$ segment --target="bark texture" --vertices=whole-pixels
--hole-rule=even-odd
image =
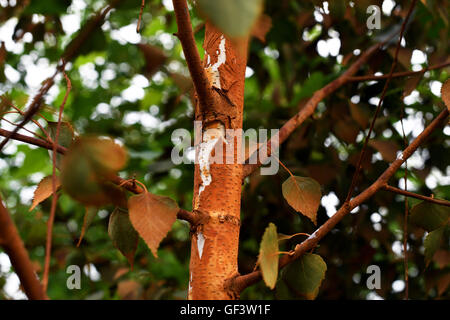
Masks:
[[[234,141],[224,141],[223,137],[226,129],[241,129],[243,111],[247,40],[233,42],[210,24],[206,23],[204,47],[205,51],[205,57],[203,62],[215,100],[213,108],[209,108],[202,113],[197,105],[196,119],[202,122],[203,139],[198,141],[200,145],[198,156],[201,163],[196,165],[194,183],[194,197],[193,204],[194,210],[200,211],[206,218],[193,231],[191,246],[190,277],[188,298],[196,300],[215,299],[225,300],[239,298],[226,289],[226,281],[238,273],[237,263],[238,253],[240,221],[240,206],[243,166],[235,161],[226,161],[225,155],[211,149],[214,143],[216,148],[234,145],[232,154],[227,156],[236,160],[239,136],[233,137]],[[223,164],[210,163],[210,157],[223,159]]]

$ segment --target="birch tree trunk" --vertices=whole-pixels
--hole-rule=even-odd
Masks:
[[[209,23],[206,23],[204,46],[205,54],[203,65],[206,70],[216,101],[212,109],[208,110],[203,114],[196,112],[196,120],[201,121],[203,134],[197,153],[198,163],[195,167],[193,208],[207,217],[193,232],[191,243],[190,278],[188,298],[193,300],[216,299],[224,300],[239,298],[226,290],[225,284],[227,279],[238,274],[237,258],[238,254],[240,219],[240,207],[243,166],[237,162],[237,152],[240,142],[240,133],[226,141],[225,129],[242,129],[247,41],[233,42]],[[225,155],[213,150],[214,145],[216,148],[232,146],[232,152]],[[222,159],[224,163],[220,164],[209,163],[213,157]]]

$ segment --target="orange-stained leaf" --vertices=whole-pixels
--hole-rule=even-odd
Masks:
[[[447,79],[441,88],[441,95],[442,99],[447,107],[450,113],[450,79]]]
[[[138,245],[139,235],[133,227],[130,220],[128,212],[123,210],[119,208],[115,208],[113,212],[110,217],[108,229],[108,233],[112,241],[114,246],[126,257],[130,264],[132,269],[134,262],[134,256]]]
[[[146,192],[139,195],[130,197],[128,201],[128,206],[131,223],[135,229],[143,239],[152,252],[155,257],[157,257],[157,250],[162,239],[167,235],[176,219],[177,213],[179,209],[175,201],[167,197],[159,196]]]
[[[394,142],[393,141],[381,140],[369,140],[369,145],[381,153],[383,159],[388,162],[392,162],[396,159],[397,155],[397,151],[400,150],[399,146]]]
[[[83,223],[79,240],[77,244],[77,247],[79,247],[85,235],[87,230],[93,221],[97,213],[97,209],[94,207],[86,207],[85,215],[84,216]]]
[[[251,35],[256,38],[263,43],[267,42],[266,41],[266,35],[270,30],[272,26],[272,20],[269,15],[263,14],[259,16],[259,17],[252,29],[251,31]]]
[[[308,217],[316,225],[316,217],[321,198],[322,197],[320,184],[312,178],[295,176],[289,178],[282,184],[282,194],[292,208]]]
[[[269,225],[266,229],[262,238],[260,246],[258,261],[259,262],[263,278],[265,283],[270,289],[274,288],[277,280],[278,274],[278,265],[279,261],[278,256],[279,249],[278,244],[278,236],[277,232],[276,227],[273,223],[269,223]]]
[[[30,211],[31,211],[40,203],[52,195],[53,185],[52,180],[52,176],[47,176],[40,181],[34,193],[33,202],[32,200],[32,205],[29,210]],[[60,188],[61,184],[59,177],[60,176],[56,176],[56,187],[57,191]]]

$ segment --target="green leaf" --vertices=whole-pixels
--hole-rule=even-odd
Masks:
[[[76,140],[72,145],[62,161],[61,180],[63,188],[70,196],[86,205],[98,206],[110,203],[114,203],[121,206],[125,206],[124,195],[121,189],[110,183],[106,179],[113,177],[119,169],[125,165],[127,156],[125,150],[110,139],[103,139],[92,137],[83,137]]]
[[[278,256],[279,249],[278,244],[278,236],[277,232],[276,227],[273,223],[269,223],[269,225],[266,229],[263,236],[261,241],[259,255],[258,259],[264,281],[269,288],[272,289],[274,288],[277,280],[278,274],[278,265],[279,261]]]
[[[70,147],[73,141],[74,137],[74,132],[73,128],[70,123],[66,122],[61,122],[60,130],[58,138],[58,144],[66,148]],[[58,122],[48,122],[48,133],[54,142],[56,138],[57,126]],[[57,156],[56,167],[60,170],[61,162],[63,157],[64,156],[58,153]],[[51,159],[52,159],[52,151],[49,151]]]
[[[327,265],[319,255],[315,254],[307,253],[300,258],[289,265],[286,270],[283,276],[285,281],[298,293],[304,296],[308,299],[315,299],[319,291],[319,288],[325,276]]]
[[[167,235],[176,219],[179,209],[176,203],[171,198],[150,194],[152,193],[146,192],[139,195],[133,196],[129,198],[128,203],[129,214],[131,222],[134,228],[143,239],[152,252],[155,257],[157,257],[157,250],[162,239]]]
[[[138,243],[139,235],[133,227],[130,220],[128,212],[116,207],[110,217],[108,229],[108,233],[112,241],[114,246],[126,257],[130,264],[132,269],[134,262],[134,258]]]
[[[424,241],[425,253],[425,260],[427,267],[430,262],[438,248],[441,242],[442,237],[444,233],[446,226],[443,226],[429,233],[426,237]]]
[[[263,4],[263,0],[197,0],[196,2],[201,13],[207,17],[213,24],[223,32],[231,37],[243,37],[248,35],[256,21],[262,11]]]
[[[411,209],[410,221],[414,224],[430,232],[439,228],[445,224],[448,220],[450,216],[450,207],[442,206],[425,201],[422,201]]]
[[[312,178],[305,177],[291,176],[282,184],[282,192],[284,197],[292,208],[308,217],[316,225],[316,217],[321,198],[322,197],[320,184]]]

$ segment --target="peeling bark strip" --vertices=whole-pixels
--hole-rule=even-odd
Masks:
[[[210,88],[217,102],[212,108],[202,113],[198,107],[196,118],[202,121],[203,128],[202,139],[198,152],[199,162],[195,169],[193,207],[210,218],[196,229],[191,240],[191,252],[189,294],[188,298],[197,300],[214,299],[224,300],[238,298],[226,289],[225,281],[238,273],[237,265],[239,238],[242,165],[235,163],[226,165],[225,157],[221,164],[217,164],[210,160],[217,156],[213,146],[229,143],[224,139],[226,129],[241,129],[243,108],[246,57],[240,55],[232,42],[210,24],[206,22],[206,29],[204,46],[205,52],[205,60],[203,65],[210,81]],[[234,146],[235,158],[237,153],[237,142]]]

